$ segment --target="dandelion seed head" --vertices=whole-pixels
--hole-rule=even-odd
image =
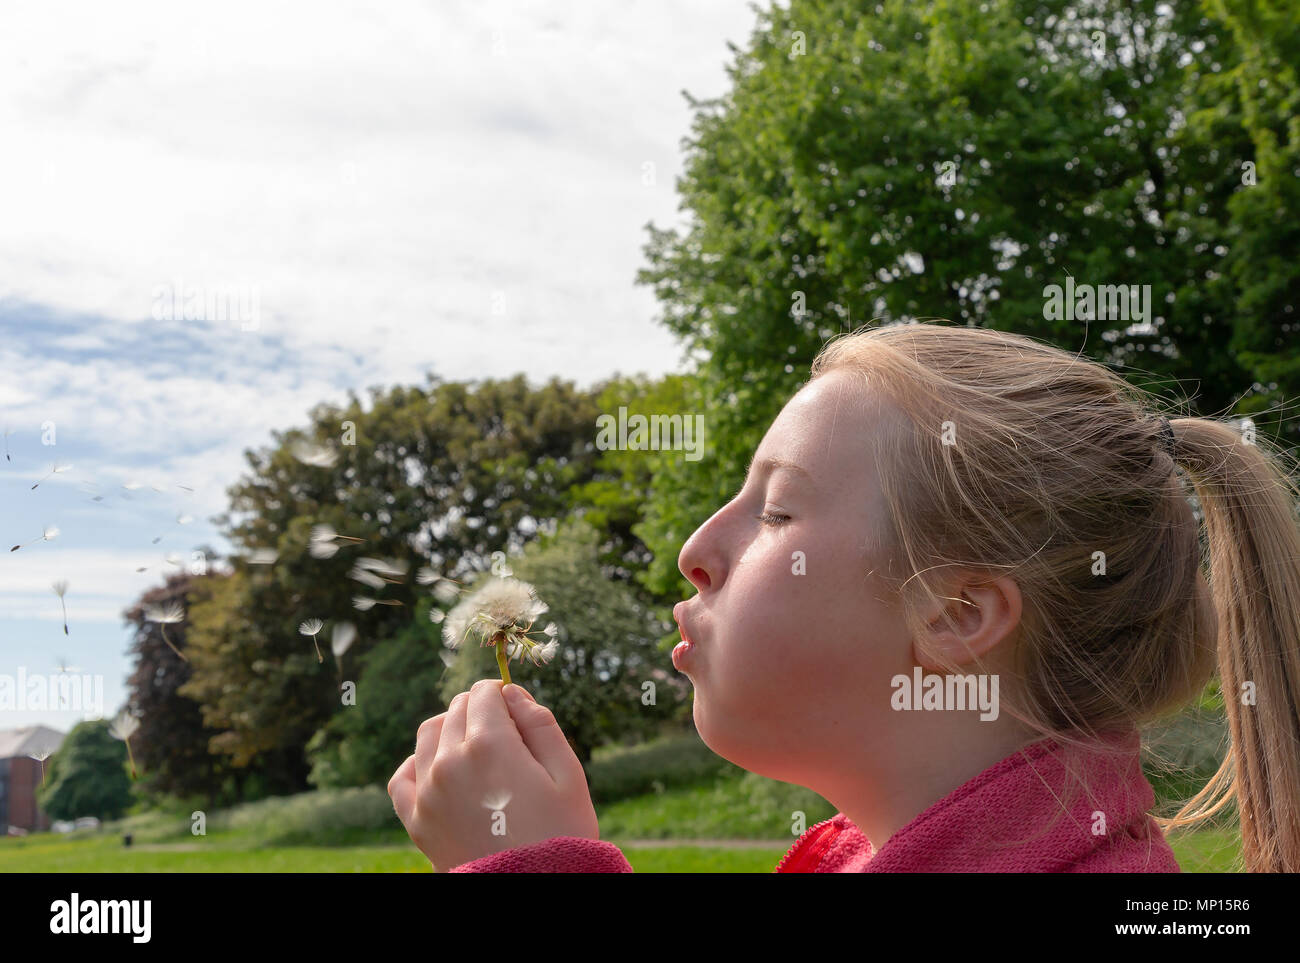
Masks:
[[[359,611],[369,611],[376,603],[375,599],[362,596],[353,596],[352,603]]]
[[[513,625],[530,621],[538,602],[533,585],[514,579],[491,578],[470,597],[477,611],[499,629],[506,629]]]
[[[314,636],[319,633],[323,626],[323,621],[317,618],[314,618],[303,621],[299,626],[299,631],[301,635]]]
[[[69,586],[69,581],[62,579],[52,582],[52,587],[55,594],[62,599],[65,595]]]
[[[476,633],[484,644],[501,633],[508,634],[522,625],[530,624],[538,602],[533,585],[518,580],[490,577],[484,584],[460,602],[448,613],[444,627],[444,643],[452,649],[460,645],[468,633]]]

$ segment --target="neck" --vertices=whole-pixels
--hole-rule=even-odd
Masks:
[[[921,813],[978,774],[1042,737],[1008,716],[993,722],[973,722],[964,713],[926,712],[902,733],[892,733],[889,743],[868,742],[861,745],[856,758],[843,759],[833,775],[834,785],[811,787],[844,813],[869,840],[877,853],[889,839]]]

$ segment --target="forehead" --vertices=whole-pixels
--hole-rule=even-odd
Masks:
[[[843,474],[859,474],[869,467],[869,445],[881,419],[879,405],[868,391],[862,374],[841,369],[832,371],[804,385],[788,402],[770,427],[755,455],[755,463],[769,457],[792,461],[817,477],[828,479]]]

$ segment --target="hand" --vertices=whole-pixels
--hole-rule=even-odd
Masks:
[[[387,784],[396,811],[416,846],[430,859],[435,871],[443,871],[492,853],[565,835],[599,839],[598,825],[583,769],[549,709],[537,704],[522,687],[497,680],[482,680],[454,698],[446,711],[423,722],[419,728],[415,754],[407,758]]]

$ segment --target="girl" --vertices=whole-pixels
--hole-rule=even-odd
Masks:
[[[813,789],[841,812],[801,835],[777,868],[781,871],[1178,871],[1172,852],[1150,814],[1154,795],[1140,769],[1138,727],[1196,699],[1218,668],[1231,734],[1231,751],[1214,779],[1165,826],[1192,825],[1236,799],[1247,870],[1300,872],[1300,532],[1295,485],[1253,439],[1214,419],[1149,416],[1143,394],[1106,368],[1024,337],[987,329],[912,323],[869,329],[832,341],[813,362],[812,376],[769,427],[740,492],[697,530],[681,550],[678,565],[698,593],[673,611],[683,634],[672,662],[693,681],[695,727],[710,749],[748,770]],[[420,727],[416,750],[388,784],[396,812],[435,868],[456,871],[630,871],[619,849],[601,840],[583,772],[551,715],[518,687],[484,680]],[[1202,543],[1184,482],[1190,482],[1204,520],[1209,579],[1201,571]]]

